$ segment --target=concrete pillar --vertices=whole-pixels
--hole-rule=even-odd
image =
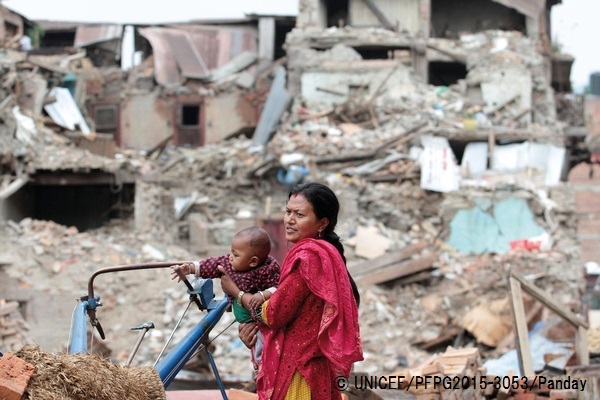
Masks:
[[[274,59],[275,45],[275,18],[271,17],[260,17],[258,23],[258,27],[259,39],[258,48],[259,70],[262,70],[265,66],[270,64]]]

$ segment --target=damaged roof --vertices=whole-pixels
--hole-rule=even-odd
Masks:
[[[101,25],[81,25],[77,26],[74,44],[75,47],[84,47],[93,44],[114,40],[120,40],[123,33],[123,25],[107,24],[103,24]]]
[[[210,71],[224,65],[236,57],[247,51],[256,51],[256,30],[251,28],[233,27],[222,28],[221,27],[185,26],[157,27],[140,28],[138,32],[149,41],[155,55],[154,59],[155,77],[158,83],[164,86],[175,86],[181,84],[182,78],[199,79],[209,79]]]
[[[545,8],[546,4],[546,0],[492,0],[495,2],[510,8],[512,8],[527,16],[532,17],[539,17],[542,12]]]

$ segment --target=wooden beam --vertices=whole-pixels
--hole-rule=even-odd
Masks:
[[[587,329],[589,324],[569,311],[565,310],[564,305],[558,304],[540,289],[516,273],[511,268],[509,276],[515,278],[526,292],[541,302],[547,307],[570,323],[573,327],[577,328],[581,326]]]
[[[13,194],[15,193],[21,188],[27,184],[28,180],[25,178],[17,178],[4,188],[3,187],[0,191],[0,200],[3,200],[9,197]]]
[[[590,362],[589,355],[589,351],[588,336],[587,327],[580,326],[577,328],[576,339],[576,345],[578,356],[579,364],[584,365],[588,365]]]
[[[529,346],[527,323],[523,303],[521,289],[526,291],[530,295],[542,303],[576,328],[576,336],[575,340],[579,361],[582,365],[589,364],[589,354],[587,330],[588,326],[587,322],[565,309],[562,305],[557,303],[541,290],[518,274],[511,268],[509,272],[509,279],[512,296],[513,313],[517,338],[517,346],[521,371],[526,376],[530,376],[535,372],[527,364],[531,356]]]
[[[495,159],[494,161],[495,141],[495,134],[493,129],[489,129],[488,144],[488,149],[489,169],[492,170],[494,169]]]
[[[358,276],[355,280],[357,284],[375,284],[387,282],[399,278],[433,268],[433,263],[437,260],[437,256],[433,253],[425,250],[422,255],[413,259],[407,260],[403,262],[386,266],[378,270],[370,272],[368,275]]]
[[[373,13],[384,27],[389,30],[393,31],[397,31],[394,25],[389,21],[385,15],[374,2],[373,0],[362,0]]]
[[[326,157],[316,160],[316,165],[326,164],[346,162],[357,161],[375,158],[377,156],[388,148],[399,143],[404,143],[410,140],[414,137],[413,133],[427,126],[427,122],[416,124],[416,125],[386,141],[372,150],[363,151],[359,153],[355,153],[342,156]]]
[[[500,342],[494,351],[494,354],[498,354],[499,356],[505,353],[515,341],[515,334],[514,329]],[[537,314],[538,315],[543,309],[543,304],[539,302],[535,302],[532,308],[526,315],[526,320],[528,327],[532,324],[531,323]]]
[[[383,268],[389,265],[397,263],[408,258],[421,251],[426,245],[426,241],[420,241],[395,251],[389,252],[374,259],[347,266],[349,271],[353,277],[356,276],[368,274],[373,271]]]
[[[396,135],[382,144],[378,146],[375,150],[375,154],[382,152],[393,145],[399,144],[403,144],[408,141],[414,137],[413,133],[423,128],[427,127],[429,123],[426,121],[415,125],[404,132],[398,135]]]
[[[528,334],[529,334],[524,307],[520,282],[515,277],[509,276],[511,296],[511,302],[513,314],[513,322],[515,326],[517,351],[521,376],[533,376],[535,375]]]
[[[467,55],[462,53],[450,51],[451,50],[444,49],[438,46],[428,43],[426,47],[443,54],[449,57],[455,61],[465,64],[467,63]]]
[[[557,130],[552,130],[544,128],[538,129],[524,129],[501,127],[497,126],[488,128],[479,128],[472,130],[468,130],[456,128],[444,127],[433,127],[429,128],[429,132],[433,135],[446,137],[450,140],[471,141],[487,141],[490,134],[489,129],[493,130],[496,140],[524,140],[559,138],[564,138]]]

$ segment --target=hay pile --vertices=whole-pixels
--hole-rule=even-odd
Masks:
[[[165,391],[157,371],[152,366],[144,366],[140,367],[116,365],[96,354],[70,354],[62,353],[58,354],[46,353],[36,346],[26,346],[12,354],[33,365],[36,369],[23,396],[23,400],[87,400],[91,399],[100,400],[128,399],[145,400],[166,399]]]

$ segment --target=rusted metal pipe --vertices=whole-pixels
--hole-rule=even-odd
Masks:
[[[94,292],[94,279],[101,274],[126,271],[151,269],[168,268],[173,265],[185,263],[190,261],[173,261],[169,262],[150,263],[130,264],[107,267],[100,269],[93,273],[88,282],[88,301],[95,301]],[[98,331],[102,339],[106,339],[102,328],[96,316],[96,308],[92,306],[87,312],[91,323]]]
[[[190,261],[171,261],[167,262],[151,263],[129,264],[124,265],[107,267],[100,269],[93,273],[88,282],[88,296],[92,299],[94,296],[94,290],[93,283],[95,278],[99,275],[114,272],[118,272],[136,270],[167,268],[174,265],[192,262]]]

